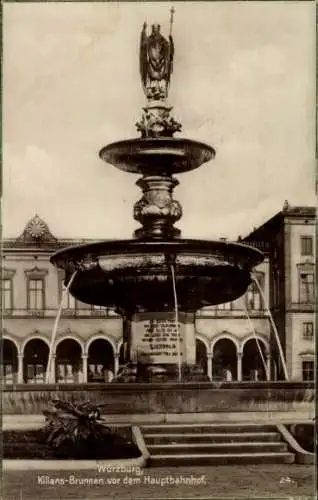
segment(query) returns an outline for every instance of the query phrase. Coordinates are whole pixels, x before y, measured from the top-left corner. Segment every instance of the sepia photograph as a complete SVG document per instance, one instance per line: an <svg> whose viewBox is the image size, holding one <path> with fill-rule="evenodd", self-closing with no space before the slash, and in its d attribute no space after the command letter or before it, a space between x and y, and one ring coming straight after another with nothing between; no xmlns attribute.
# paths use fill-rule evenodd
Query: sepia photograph
<svg viewBox="0 0 318 500"><path fill-rule="evenodd" d="M316 347L316 2L311 0L224 1L64 2L2 2L2 249L1 272L2 430L2 498L6 500L217 499L316 499L315 461L317 444L316 395L317 352Z"/></svg>

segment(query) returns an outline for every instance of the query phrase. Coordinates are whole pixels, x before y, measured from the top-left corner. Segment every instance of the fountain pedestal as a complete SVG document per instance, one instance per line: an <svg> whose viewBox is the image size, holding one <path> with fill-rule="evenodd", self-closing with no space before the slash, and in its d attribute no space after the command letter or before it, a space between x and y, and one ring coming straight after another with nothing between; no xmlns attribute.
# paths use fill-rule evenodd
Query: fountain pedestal
<svg viewBox="0 0 318 500"><path fill-rule="evenodd" d="M185 367L190 368L194 373L196 361L196 347L194 313L179 312L178 317L178 326L177 328L175 312L166 311L160 312L156 311L154 312L139 312L134 314L126 321L126 325L124 337L124 351L126 354L126 362L129 366L130 380L137 380L139 375L138 371L142 366L146 375L153 380L159 379L174 380L178 377L179 367L184 371Z"/></svg>
<svg viewBox="0 0 318 500"><path fill-rule="evenodd" d="M150 364L157 365L176 364L180 363L195 364L195 343L194 314L179 313L178 332L174 312L148 312L146 313L135 313L128 323L128 331L131 333L127 339L130 353L130 361L136 363L140 360Z"/></svg>

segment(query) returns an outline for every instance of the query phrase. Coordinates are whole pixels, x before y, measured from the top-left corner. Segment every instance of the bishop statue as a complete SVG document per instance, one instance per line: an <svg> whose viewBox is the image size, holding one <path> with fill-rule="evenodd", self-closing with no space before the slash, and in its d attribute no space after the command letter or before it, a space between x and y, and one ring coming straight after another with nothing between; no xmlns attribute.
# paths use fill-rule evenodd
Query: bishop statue
<svg viewBox="0 0 318 500"><path fill-rule="evenodd" d="M144 23L141 35L140 48L140 71L143 88L146 96L148 100L163 101L167 99L171 75L173 67L174 47L172 35L170 30L169 39L167 40L163 37L160 31L160 25L156 24L152 25L151 35L147 36L147 24Z"/></svg>

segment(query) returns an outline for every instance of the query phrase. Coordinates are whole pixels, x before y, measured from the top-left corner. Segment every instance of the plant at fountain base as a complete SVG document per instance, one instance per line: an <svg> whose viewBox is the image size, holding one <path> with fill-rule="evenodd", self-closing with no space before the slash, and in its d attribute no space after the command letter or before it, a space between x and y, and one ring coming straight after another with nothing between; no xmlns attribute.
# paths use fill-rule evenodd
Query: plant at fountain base
<svg viewBox="0 0 318 500"><path fill-rule="evenodd" d="M77 405L70 402L66 402L59 400L53 400L52 402L54 409L42 411L46 418L46 430L48 434L47 443L53 447L58 448L62 447L66 444L73 444L77 446L86 441L96 441L101 439L105 434L112 432L109 428L103 425L104 419L101 419L99 408L87 402Z"/></svg>
<svg viewBox="0 0 318 500"><path fill-rule="evenodd" d="M42 439L52 451L53 455L57 458L90 459L125 458L131 458L140 456L140 451L132 441L117 433L105 425L105 420L101 418L99 407L88 402L79 404L58 400L50 401L54 408L42 411L46 418L46 423L44 427L40 432Z"/></svg>
<svg viewBox="0 0 318 500"><path fill-rule="evenodd" d="M100 416L100 406L92 404L88 402L79 404L58 400L50 401L54 408L43 411L46 418L46 423L42 428L27 430L3 430L3 458L8 459L39 459L44 460L59 459L88 460L128 459L140 457L141 453L138 447L133 441L133 435L131 426L116 428L107 427L104 420Z"/></svg>

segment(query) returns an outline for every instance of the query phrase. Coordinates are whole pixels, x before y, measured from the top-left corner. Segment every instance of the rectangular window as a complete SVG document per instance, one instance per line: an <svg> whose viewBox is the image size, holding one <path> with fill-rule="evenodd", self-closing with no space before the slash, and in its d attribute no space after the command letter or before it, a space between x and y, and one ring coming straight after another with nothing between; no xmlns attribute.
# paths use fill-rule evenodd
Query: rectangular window
<svg viewBox="0 0 318 500"><path fill-rule="evenodd" d="M221 310L231 310L232 306L231 308L231 302L226 302L228 303L222 303L217 306L218 309Z"/></svg>
<svg viewBox="0 0 318 500"><path fill-rule="evenodd" d="M91 310L93 315L98 316L106 316L107 314L107 308L104 306L92 305L92 309Z"/></svg>
<svg viewBox="0 0 318 500"><path fill-rule="evenodd" d="M255 284L252 284L249 288L247 292L246 298L247 300L247 308L250 310L261 310L262 308L262 304L260 292Z"/></svg>
<svg viewBox="0 0 318 500"><path fill-rule="evenodd" d="M302 373L303 381L313 381L315 377L314 370L314 361L312 360L307 360L302 362Z"/></svg>
<svg viewBox="0 0 318 500"><path fill-rule="evenodd" d="M58 363L57 368L57 370L56 379L58 383L74 383L78 382L78 375L75 371L71 363Z"/></svg>
<svg viewBox="0 0 318 500"><path fill-rule="evenodd" d="M313 330L314 330L313 326L313 322L304 322L303 325L303 338L306 339L312 339L313 337Z"/></svg>
<svg viewBox="0 0 318 500"><path fill-rule="evenodd" d="M27 378L26 383L40 384L45 382L45 366L42 364L27 364Z"/></svg>
<svg viewBox="0 0 318 500"><path fill-rule="evenodd" d="M13 283L11 278L7 279L3 279L1 283L2 285L2 300L3 310L11 310L13 307Z"/></svg>
<svg viewBox="0 0 318 500"><path fill-rule="evenodd" d="M66 288L63 282L61 284L61 289L62 309L65 310L75 310L76 308L76 299L67 291L66 293Z"/></svg>
<svg viewBox="0 0 318 500"><path fill-rule="evenodd" d="M280 301L280 272L279 270L275 270L273 273L273 305L278 305Z"/></svg>
<svg viewBox="0 0 318 500"><path fill-rule="evenodd" d="M302 236L301 239L301 255L304 256L309 256L313 255L313 238L310 236Z"/></svg>
<svg viewBox="0 0 318 500"><path fill-rule="evenodd" d="M301 273L300 276L300 302L303 303L313 303L314 299L314 274L312 273Z"/></svg>
<svg viewBox="0 0 318 500"><path fill-rule="evenodd" d="M91 382L104 382L105 380L104 369L104 365L102 364L89 364L88 367L88 381Z"/></svg>
<svg viewBox="0 0 318 500"><path fill-rule="evenodd" d="M44 310L44 280L41 278L37 278L35 279L28 279L28 310Z"/></svg>
<svg viewBox="0 0 318 500"><path fill-rule="evenodd" d="M5 384L13 384L15 381L14 376L14 372L13 365L10 363L3 363L3 379Z"/></svg>
<svg viewBox="0 0 318 500"><path fill-rule="evenodd" d="M107 309L106 312L107 316L112 317L120 317L118 313L116 313L116 311L112 309Z"/></svg>

